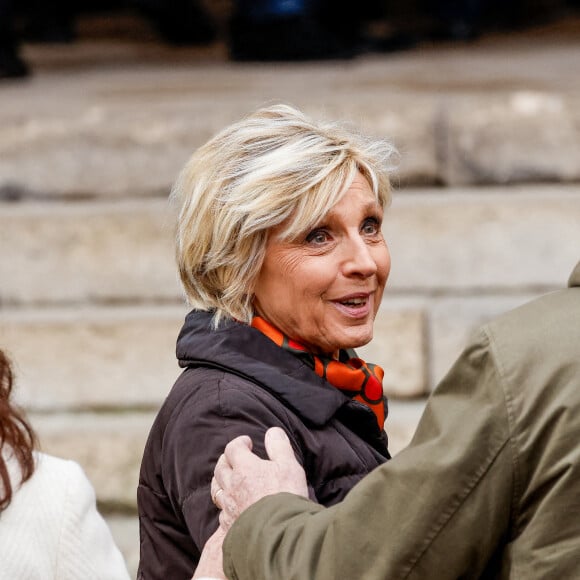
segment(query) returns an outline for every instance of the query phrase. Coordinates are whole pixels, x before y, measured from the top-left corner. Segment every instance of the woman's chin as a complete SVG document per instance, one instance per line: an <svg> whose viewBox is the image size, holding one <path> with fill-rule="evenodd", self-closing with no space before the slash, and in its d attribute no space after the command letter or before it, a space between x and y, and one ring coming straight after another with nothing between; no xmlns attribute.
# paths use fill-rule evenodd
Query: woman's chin
<svg viewBox="0 0 580 580"><path fill-rule="evenodd" d="M369 333L369 331L354 333L347 333L342 337L340 341L337 341L337 348L334 350L342 349L342 350L359 348L364 346L371 342L373 335L372 328Z"/></svg>

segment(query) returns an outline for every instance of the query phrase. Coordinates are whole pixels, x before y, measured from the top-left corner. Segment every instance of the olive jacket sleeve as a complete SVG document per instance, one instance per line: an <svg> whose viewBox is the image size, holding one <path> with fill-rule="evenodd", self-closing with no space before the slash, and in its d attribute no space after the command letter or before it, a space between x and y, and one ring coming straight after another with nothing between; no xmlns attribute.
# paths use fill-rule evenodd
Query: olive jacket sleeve
<svg viewBox="0 0 580 580"><path fill-rule="evenodd" d="M224 569L229 579L249 580L358 578L362 580L446 578L533 578L580 577L580 562L577 556L580 545L580 454L577 442L580 435L580 288L553 293L480 330L431 396L410 446L392 460L374 471L353 488L342 503L327 509L291 494L280 494L264 498L241 515L226 537L224 545Z"/></svg>
<svg viewBox="0 0 580 580"><path fill-rule="evenodd" d="M428 578L419 572L445 562L450 577L459 577L464 569L481 570L498 541L497 531L505 528L509 513L513 475L507 410L501 389L481 387L482 382L496 383L496 370L490 358L487 342L485 338L468 349L428 404L411 447L369 475L353 489L342 503L328 510L290 494L281 494L263 499L241 516L228 535L224 547L224 565L228 578L244 580L363 578L373 579ZM462 531L466 525L475 532L468 540ZM458 519L466 523L458 527Z"/></svg>

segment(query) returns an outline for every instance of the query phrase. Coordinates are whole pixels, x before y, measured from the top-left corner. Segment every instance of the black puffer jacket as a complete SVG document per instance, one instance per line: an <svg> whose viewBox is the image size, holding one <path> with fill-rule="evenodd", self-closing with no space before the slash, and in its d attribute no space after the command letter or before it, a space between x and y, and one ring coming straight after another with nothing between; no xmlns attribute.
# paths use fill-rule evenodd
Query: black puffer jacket
<svg viewBox="0 0 580 580"><path fill-rule="evenodd" d="M177 342L177 355L181 366L185 368L163 405L153 425L144 451L138 491L141 549L138 579L190 579L197 563L201 547L217 527L218 512L211 502L209 487L215 464L228 441L242 433L251 436L256 454L265 457L264 434L269 427L280 426L288 433L298 459L306 471L311 497L324 505L336 504L365 475L389 458L386 436L378 427L373 412L364 405L352 400L318 376L300 359L279 347L257 330L233 321L211 330L211 313L193 311L187 317Z"/></svg>

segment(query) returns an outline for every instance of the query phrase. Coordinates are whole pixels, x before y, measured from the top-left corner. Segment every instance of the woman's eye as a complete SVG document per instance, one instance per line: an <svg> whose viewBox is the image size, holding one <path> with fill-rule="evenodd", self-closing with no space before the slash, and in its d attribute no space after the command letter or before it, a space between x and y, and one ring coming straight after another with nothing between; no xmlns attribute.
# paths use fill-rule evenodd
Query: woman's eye
<svg viewBox="0 0 580 580"><path fill-rule="evenodd" d="M364 221L361 229L364 234L368 235L372 235L377 234L380 230L380 225L379 221L375 218L369 218Z"/></svg>
<svg viewBox="0 0 580 580"><path fill-rule="evenodd" d="M329 237L328 233L324 230L314 230L307 235L306 240L309 243L318 244L322 244L328 241Z"/></svg>

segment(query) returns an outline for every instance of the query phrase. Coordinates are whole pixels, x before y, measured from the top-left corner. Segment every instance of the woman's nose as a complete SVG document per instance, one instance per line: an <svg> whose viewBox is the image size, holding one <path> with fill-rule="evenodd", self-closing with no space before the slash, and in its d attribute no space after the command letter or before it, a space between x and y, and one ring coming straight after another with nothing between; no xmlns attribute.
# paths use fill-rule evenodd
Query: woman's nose
<svg viewBox="0 0 580 580"><path fill-rule="evenodd" d="M364 240L359 235L356 238L345 240L345 253L343 267L344 275L351 276L369 277L373 275L377 272L377 264L373 256L372 247Z"/></svg>

